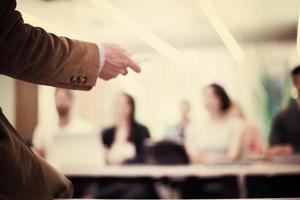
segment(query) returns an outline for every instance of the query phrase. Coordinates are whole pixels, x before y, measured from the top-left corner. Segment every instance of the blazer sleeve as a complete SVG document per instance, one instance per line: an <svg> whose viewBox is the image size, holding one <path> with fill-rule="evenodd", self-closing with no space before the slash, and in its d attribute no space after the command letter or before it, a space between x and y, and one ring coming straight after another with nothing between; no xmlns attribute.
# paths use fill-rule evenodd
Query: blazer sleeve
<svg viewBox="0 0 300 200"><path fill-rule="evenodd" d="M24 23L21 15L16 9L16 0L0 0L1 4L0 9L0 73L14 78L30 82L64 88L72 89L89 90L95 85L99 71L99 54L97 45L92 43L73 40L63 37L59 37L53 34L48 33L44 30Z"/></svg>

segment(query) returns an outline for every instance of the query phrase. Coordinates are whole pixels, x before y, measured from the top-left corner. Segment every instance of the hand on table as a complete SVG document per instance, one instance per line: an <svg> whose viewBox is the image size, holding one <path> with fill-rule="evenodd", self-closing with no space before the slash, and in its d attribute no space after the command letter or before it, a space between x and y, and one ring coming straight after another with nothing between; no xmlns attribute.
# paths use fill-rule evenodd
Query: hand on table
<svg viewBox="0 0 300 200"><path fill-rule="evenodd" d="M274 156L281 155L290 155L294 154L294 151L292 146L290 145L276 145L272 147L266 151L265 155L265 159L268 160L272 160Z"/></svg>

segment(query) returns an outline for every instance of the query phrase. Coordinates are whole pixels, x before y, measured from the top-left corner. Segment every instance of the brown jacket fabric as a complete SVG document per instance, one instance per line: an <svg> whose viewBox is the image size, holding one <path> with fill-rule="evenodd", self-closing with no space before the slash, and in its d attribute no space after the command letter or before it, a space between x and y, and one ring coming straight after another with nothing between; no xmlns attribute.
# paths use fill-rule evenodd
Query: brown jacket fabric
<svg viewBox="0 0 300 200"><path fill-rule="evenodd" d="M98 49L96 45L92 43L77 41L47 33L42 28L36 28L24 23L21 14L15 10L16 6L16 0L0 0L0 73L14 78L30 82L64 88L86 90L91 89L95 84L98 76L99 56ZM36 156L27 146L15 130L5 118L0 109L0 200L49 200L54 198L67 197L71 197L72 191L70 182L63 176L57 172L44 161Z"/></svg>
<svg viewBox="0 0 300 200"><path fill-rule="evenodd" d="M72 186L69 180L55 170L42 159L37 157L26 145L14 129L5 118L1 112L0 117L0 200L49 200L54 198L67 197L72 197Z"/></svg>
<svg viewBox="0 0 300 200"><path fill-rule="evenodd" d="M20 13L15 10L16 4L16 0L0 0L0 73L15 78L34 83L72 89L78 89L87 90L94 86L96 82L99 68L99 55L97 46L91 43L78 41L56 36L48 33L43 30L24 23Z"/></svg>

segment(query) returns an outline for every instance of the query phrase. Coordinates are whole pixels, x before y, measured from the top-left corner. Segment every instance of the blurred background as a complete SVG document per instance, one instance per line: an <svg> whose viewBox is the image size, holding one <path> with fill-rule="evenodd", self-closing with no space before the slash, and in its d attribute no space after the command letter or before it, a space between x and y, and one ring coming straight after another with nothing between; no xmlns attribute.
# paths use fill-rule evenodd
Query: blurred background
<svg viewBox="0 0 300 200"><path fill-rule="evenodd" d="M98 79L97 85L89 92L75 91L72 115L79 116L91 124L99 133L104 129L113 125L116 120L116 102L119 94L124 91L134 97L136 105L136 119L147 127L153 141L161 141L170 125L180 121L180 105L183 100L190 102L190 121L195 124L205 121L208 117L203 96L206 86L212 83L217 83L223 86L233 102L241 108L246 118L257 126L259 130L263 148L267 148L272 119L280 110L286 107L292 97L297 97L290 74L291 70L299 63L300 59L297 49L297 36L299 0L230 0L224 1L212 0L208 1L186 0L102 0L20 0L17 8L23 15L25 22L45 29L56 34L97 43L118 43L127 50L142 68L142 74L130 73L126 76L107 82ZM26 141L31 145L34 132L38 124L48 130L59 121L55 105L55 88L35 85L0 76L0 90L5 91L0 99L0 104L4 113Z"/></svg>
<svg viewBox="0 0 300 200"><path fill-rule="evenodd" d="M222 84L234 99L245 109L245 113L252 119L259 122L266 132L263 134L268 134L268 128L263 126L265 121L271 120L266 117L264 112L268 110L269 96L274 95L276 99L270 99L276 103L284 99L286 95L290 95L290 88L284 86L289 78L289 72L299 60L296 47L298 6L298 0L247 0L211 1L220 17L237 41L245 57L241 62L236 60L221 40L197 1L167 0L158 1L140 0L109 0L114 7L134 21L143 29L159 38L156 44L148 45L152 38L141 38L136 35L135 31L103 11L106 5L100 8L92 2L79 0L23 0L18 2L18 7L24 15L25 21L60 35L68 35L73 38L86 40L99 43L104 42L118 43L130 52L143 69L143 73L139 75L133 74L108 82L99 80L96 87L90 92L79 92L76 108L78 112L99 129L113 123L113 114L112 110L116 96L121 91L125 91L131 94L136 98L138 119L148 125L153 137L160 139L167 125L176 121L178 104L183 99L188 99L191 103L193 108L192 113L193 118L198 119L205 115L201 96L203 87L212 82L216 82ZM3 110L14 125L21 126L27 131L24 136L28 141L32 137L30 132L37 121L42 122L55 120L56 115L54 107L53 88L41 86L32 86L1 76L1 90L5 90L7 94L0 99ZM31 118L24 118L17 115L26 115L16 109L32 109ZM264 85L264 80L274 82L272 91ZM185 57L184 62L177 61L175 52ZM172 51L168 52L164 45L159 42L167 43ZM18 101L22 101L26 108L18 108ZM33 121L25 124L32 127L23 127L24 120ZM28 98L25 105L21 98ZM20 89L22 93L16 94Z"/></svg>

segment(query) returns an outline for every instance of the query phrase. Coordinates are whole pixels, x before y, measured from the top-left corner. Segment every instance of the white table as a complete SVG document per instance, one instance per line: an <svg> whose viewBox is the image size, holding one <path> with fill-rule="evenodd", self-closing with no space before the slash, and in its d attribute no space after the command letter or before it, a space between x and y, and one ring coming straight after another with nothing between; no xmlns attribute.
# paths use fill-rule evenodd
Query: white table
<svg viewBox="0 0 300 200"><path fill-rule="evenodd" d="M245 176L256 175L270 176L275 175L293 175L300 174L300 165L275 165L264 163L260 163L256 164L232 164L204 165L172 166L148 166L150 165L140 166L142 165L136 166L132 165L128 166L120 166L98 167L93 167L87 168L86 166L68 167L62 168L60 171L64 174L69 177L90 177L94 178L109 177L136 178L140 177L159 178L165 177L174 178L184 178L189 176L200 177L208 177L233 176L237 176L239 184L240 195L241 199L246 197L247 191L245 180Z"/></svg>

